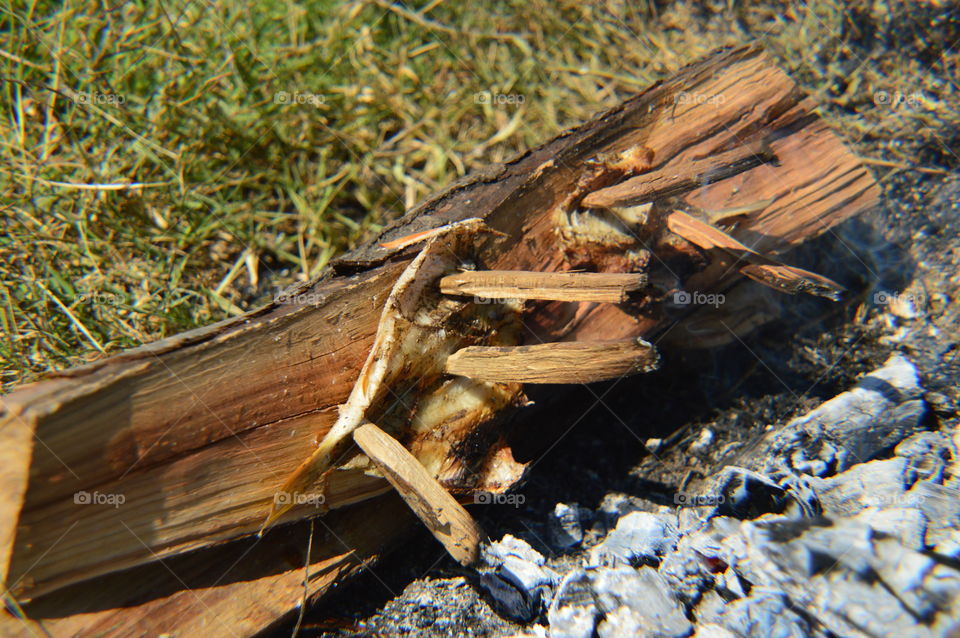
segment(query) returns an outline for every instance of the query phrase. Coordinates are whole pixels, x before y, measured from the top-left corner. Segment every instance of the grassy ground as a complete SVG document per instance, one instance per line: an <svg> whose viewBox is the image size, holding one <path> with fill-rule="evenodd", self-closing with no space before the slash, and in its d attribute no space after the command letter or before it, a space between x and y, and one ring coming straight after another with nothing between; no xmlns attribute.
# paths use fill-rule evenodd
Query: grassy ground
<svg viewBox="0 0 960 638"><path fill-rule="evenodd" d="M825 113L861 152L888 164L876 166L882 176L923 165L939 171L960 166L960 88L944 78L958 78L960 25L956 8L939 2L724 2L692 3L608 1L587 7L578 0L391 4L384 0L355 2L206 0L103 3L96 12L73 0L58 3L15 0L0 11L0 322L0 382L4 390L42 374L237 314L261 304L295 280L316 276L334 255L364 240L419 199L482 164L503 159L587 118L718 46L760 39L792 74L823 101Z"/></svg>

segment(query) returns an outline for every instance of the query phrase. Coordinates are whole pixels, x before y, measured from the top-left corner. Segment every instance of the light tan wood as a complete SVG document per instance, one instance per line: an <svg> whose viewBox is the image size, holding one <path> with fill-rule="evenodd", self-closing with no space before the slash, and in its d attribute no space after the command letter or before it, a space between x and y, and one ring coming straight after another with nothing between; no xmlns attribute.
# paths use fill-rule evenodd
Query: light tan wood
<svg viewBox="0 0 960 638"><path fill-rule="evenodd" d="M483 533L479 526L469 513L426 470L413 455L396 440L372 423L367 423L354 430L353 439L372 460L412 510L455 560L466 566L476 562Z"/></svg>
<svg viewBox="0 0 960 638"><path fill-rule="evenodd" d="M0 636L6 638L71 637L128 638L134 636L212 636L237 637L254 636L296 610L304 597L305 559L309 534L308 523L295 524L258 542L251 538L146 565L97 579L94 586L84 582L61 590L24 608L28 619L21 620L0 611ZM354 573L367 569L385 550L385 529L394 542L406 538L415 519L402 499L391 493L316 520L307 587L308 602Z"/></svg>
<svg viewBox="0 0 960 638"><path fill-rule="evenodd" d="M447 373L496 382L549 383L555 384L596 382L649 371L656 368L658 357L654 348L640 339L630 339L621 341L593 343L585 342L565 342L513 347L493 347L473 346L461 349L447 359Z"/></svg>
<svg viewBox="0 0 960 638"><path fill-rule="evenodd" d="M639 289L646 284L646 274L598 273L572 273L568 272L552 273L521 271L466 271L444 277L440 281L440 290L445 294L477 297L482 302L491 299L505 299L575 301L621 303L627 300L629 293Z"/></svg>
<svg viewBox="0 0 960 638"><path fill-rule="evenodd" d="M384 300L403 264L380 271L344 279L320 293L311 290L301 294L300 303L280 304L258 321L249 316L156 344L71 372L69 376L35 384L5 398L10 412L0 418L0 432L34 430L29 482L20 511L8 582L16 595L28 599L87 578L193 550L256 532L273 498L276 483L294 468L336 418L336 407L346 399L379 321L378 300ZM355 472L339 474L331 489L330 505L339 507L389 490L387 483ZM283 520L296 520L316 510L305 505Z"/></svg>

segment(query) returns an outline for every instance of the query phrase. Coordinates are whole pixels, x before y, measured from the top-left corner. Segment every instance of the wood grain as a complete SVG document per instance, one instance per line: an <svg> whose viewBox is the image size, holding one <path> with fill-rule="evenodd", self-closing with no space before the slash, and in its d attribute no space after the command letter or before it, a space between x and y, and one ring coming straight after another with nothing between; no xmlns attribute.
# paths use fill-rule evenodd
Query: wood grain
<svg viewBox="0 0 960 638"><path fill-rule="evenodd" d="M656 368L658 357L654 348L639 338L604 343L564 342L512 347L494 347L472 346L457 351L447 359L446 370L451 374L498 382L543 383L561 384L566 383L590 383L651 371Z"/></svg>
<svg viewBox="0 0 960 638"><path fill-rule="evenodd" d="M673 164L626 180L610 187L591 192L583 200L583 206L605 208L633 206L653 201L660 198L676 196L706 185L724 180L773 160L775 156L766 142L762 141L749 146L711 154L705 157L694 157L683 165Z"/></svg>
<svg viewBox="0 0 960 638"><path fill-rule="evenodd" d="M372 423L366 423L353 432L353 439L374 462L412 510L430 531L444 546L452 557L464 566L473 564L479 556L479 545L484 534L472 517L444 487L440 485L409 451L396 440Z"/></svg>
<svg viewBox="0 0 960 638"><path fill-rule="evenodd" d="M646 275L642 273L632 274L608 273L552 273L521 271L465 271L444 277L439 281L440 289L444 294L474 296L483 301L490 299L507 299L603 302L608 303L621 303L627 300L629 293L637 290L646 284Z"/></svg>

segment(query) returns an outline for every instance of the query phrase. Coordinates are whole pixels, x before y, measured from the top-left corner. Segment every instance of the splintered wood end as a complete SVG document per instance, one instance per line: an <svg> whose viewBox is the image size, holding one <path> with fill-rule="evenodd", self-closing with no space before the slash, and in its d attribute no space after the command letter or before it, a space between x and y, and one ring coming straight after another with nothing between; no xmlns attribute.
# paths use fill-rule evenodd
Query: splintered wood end
<svg viewBox="0 0 960 638"><path fill-rule="evenodd" d="M606 342L565 342L513 347L494 347L470 346L457 351L446 360L447 373L494 382L543 383L560 384L596 382L654 370L659 362L658 354L653 346L639 338L635 339Z"/></svg>
<svg viewBox="0 0 960 638"><path fill-rule="evenodd" d="M451 295L472 296L490 299L520 299L566 301L582 301L608 303L621 303L627 300L629 293L642 287L647 283L645 274L619 273L592 273L505 271L465 271L444 277L440 281L441 292Z"/></svg>
<svg viewBox="0 0 960 638"><path fill-rule="evenodd" d="M824 297L838 301L843 290L842 286L824 276L799 268L783 264L769 257L764 256L743 244L722 230L681 211L673 211L667 218L667 226L669 230L705 250L720 249L748 262L738 270L751 279L779 291L791 294L806 293Z"/></svg>
<svg viewBox="0 0 960 638"><path fill-rule="evenodd" d="M705 250L716 248L732 251L740 251L750 254L757 254L751 249L722 230L706 222L700 220L684 212L676 210L668 215L666 219L667 229L697 246Z"/></svg>
<svg viewBox="0 0 960 638"><path fill-rule="evenodd" d="M472 221L483 221L478 218L471 218L457 222L407 235L387 242L380 243L379 246L383 248L392 250L401 249L432 238L440 235L450 230L451 227L456 224L461 224Z"/></svg>
<svg viewBox="0 0 960 638"><path fill-rule="evenodd" d="M472 517L443 486L438 483L415 457L398 441L372 423L366 423L353 431L354 440L376 465L413 511L442 544L453 558L463 565L471 565L477 560L483 532Z"/></svg>
<svg viewBox="0 0 960 638"><path fill-rule="evenodd" d="M740 272L753 280L777 290L791 294L806 293L824 297L835 301L839 301L844 288L828 278L818 274L798 268L781 264L750 264L739 268Z"/></svg>

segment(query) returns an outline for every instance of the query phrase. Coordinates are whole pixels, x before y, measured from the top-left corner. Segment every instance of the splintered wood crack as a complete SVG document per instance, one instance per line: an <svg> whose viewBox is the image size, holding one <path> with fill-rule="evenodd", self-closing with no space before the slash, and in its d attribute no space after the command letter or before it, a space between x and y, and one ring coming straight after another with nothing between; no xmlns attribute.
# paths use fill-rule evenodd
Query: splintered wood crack
<svg viewBox="0 0 960 638"><path fill-rule="evenodd" d="M685 170L651 171L652 152L621 153L581 186L595 189L582 198L580 209L569 206L584 193L574 193L556 208L557 233L568 242L562 250L619 254L629 272L537 272L464 269L475 257L481 234L500 235L475 218L404 236L381 246L394 249L426 243L398 279L385 304L372 347L340 416L310 456L288 477L275 499L260 534L308 494L325 495L330 474L338 468L359 468L384 477L456 560L466 565L477 558L481 529L447 489L454 484L462 491L499 490L516 483L526 466L498 455L489 474L480 471L492 449L471 460L461 456L471 433L507 406L523 404L522 383L570 384L601 381L654 370L660 361L655 347L640 338L593 342L577 341L521 345L524 300L622 304L626 310L641 296L655 294L642 261L644 253L632 246L637 233L646 235L652 246L691 243L680 252L697 259L696 250L717 251L736 260L734 265L741 274L785 293L805 292L836 299L842 288L831 280L762 255L710 222L730 223L770 205L772 200L710 214L707 222L668 205L676 194L691 190L707 179L723 179L775 159L765 142L688 161ZM622 181L602 188L602 171L615 171ZM408 402L402 399L409 390L414 397Z"/></svg>
<svg viewBox="0 0 960 638"><path fill-rule="evenodd" d="M487 421L504 407L521 401L521 385L451 377L442 369L449 354L470 345L515 345L519 339L519 305L515 303L481 304L442 295L435 282L441 277L458 271L480 235L490 232L480 220L469 219L426 234L426 244L399 277L384 306L373 345L346 403L342 406L337 420L308 458L289 476L277 493L260 533L311 494L325 495L330 474L338 467L378 469L369 459L352 447L352 433L364 423L372 422L417 448L416 457L436 479L459 485L477 476L470 465L484 460L463 458L457 452L478 424ZM518 480L524 466L515 462L502 461L500 471L508 473L499 479L505 482ZM466 484L464 488L497 489L482 483ZM443 428L443 438L433 435L438 428ZM402 399L410 391L410 399Z"/></svg>
<svg viewBox="0 0 960 638"><path fill-rule="evenodd" d="M693 159L683 166L647 172L609 187L591 192L582 201L583 207L598 208L608 208L633 206L676 195L692 190L706 183L717 182L769 162L775 161L775 156L765 141L748 146L712 154L704 158Z"/></svg>

